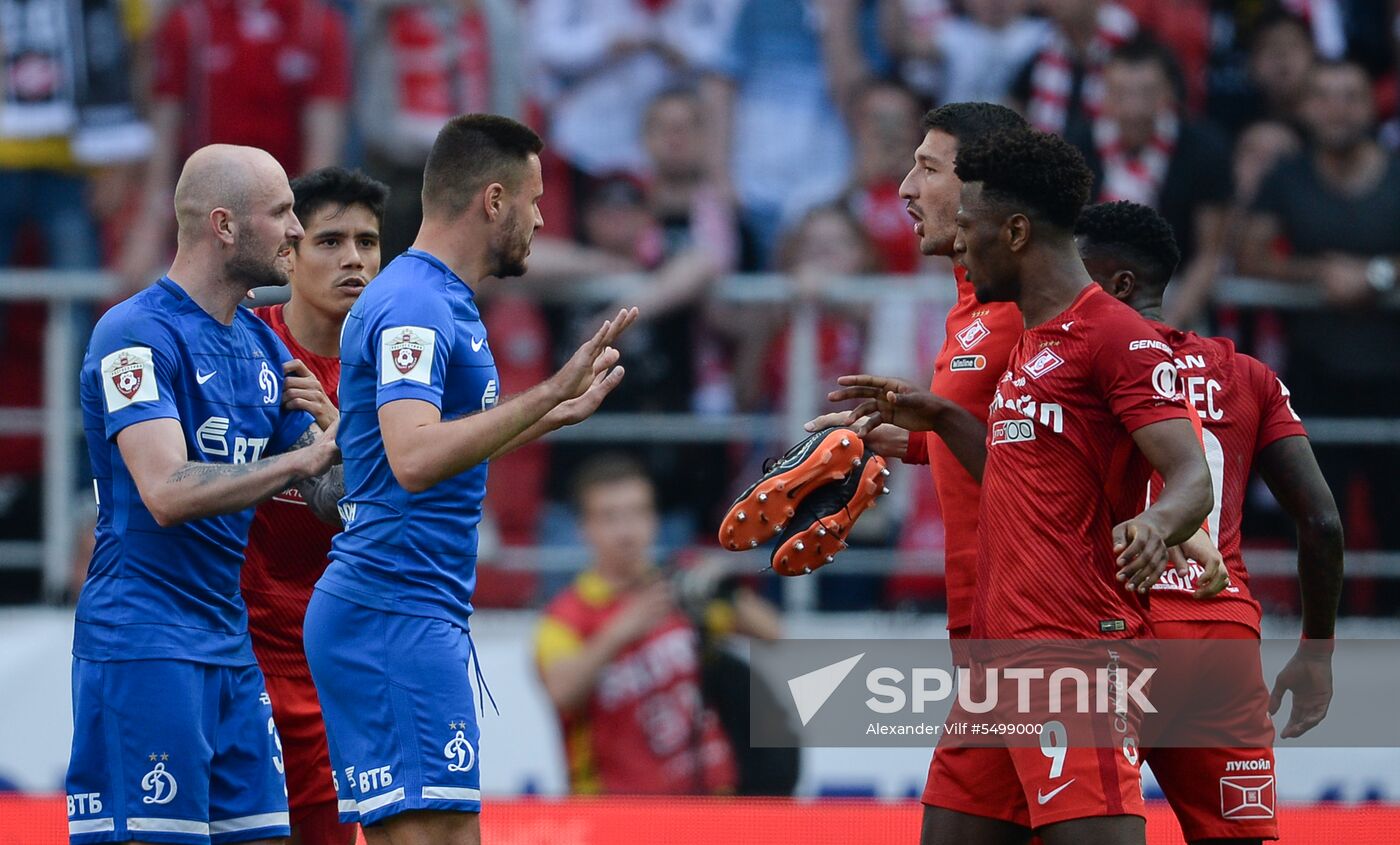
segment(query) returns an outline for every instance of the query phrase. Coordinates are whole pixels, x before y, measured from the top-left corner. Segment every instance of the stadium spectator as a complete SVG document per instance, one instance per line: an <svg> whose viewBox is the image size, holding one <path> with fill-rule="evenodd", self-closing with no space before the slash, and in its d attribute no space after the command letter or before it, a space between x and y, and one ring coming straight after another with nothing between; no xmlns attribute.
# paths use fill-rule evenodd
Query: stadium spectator
<svg viewBox="0 0 1400 845"><path fill-rule="evenodd" d="M1245 210L1252 204L1264 179L1279 162L1297 155L1302 149L1302 137L1290 124L1274 121L1262 121L1251 125L1243 130L1236 141L1233 160L1233 178L1237 201Z"/></svg>
<svg viewBox="0 0 1400 845"><path fill-rule="evenodd" d="M581 794L702 794L732 792L737 784L734 757L715 713L704 704L700 692L702 670L697 632L673 600L671 587L651 554L659 531L654 488L641 466L621 455L602 456L582 467L574 483L582 531L592 556L589 567L547 608L535 638L535 659L544 688L559 714L572 793Z"/></svg>
<svg viewBox="0 0 1400 845"><path fill-rule="evenodd" d="M704 336L704 296L722 268L723 254L733 252L731 231L693 219L688 227L674 220L668 228L650 209L647 187L629 175L615 174L598 181L587 194L579 221L587 247L632 262L646 271L644 287L628 292L628 299L646 303L648 319L639 319L618 347L629 360L626 379L609 398L609 411L641 413L686 413L691 411L698 385L696 352ZM722 449L717 455L711 446L682 450L669 443L638 444L636 453L656 481L665 518L664 539L668 546L687 544L720 504L727 481ZM549 309L556 337L579 337L601 314L616 313L592 304L574 304ZM591 446L552 446L555 500L568 499L567 480L579 464L595 451ZM557 519L550 528L554 541L571 536L570 528ZM706 245L717 231L721 243L712 249Z"/></svg>
<svg viewBox="0 0 1400 845"><path fill-rule="evenodd" d="M1308 154L1281 162L1264 180L1249 216L1240 250L1239 267L1244 274L1268 277L1316 287L1328 307L1287 313L1284 320L1288 346L1287 377L1297 392L1294 401L1300 414L1363 416L1393 415L1393 397L1400 393L1400 321L1395 310L1374 307L1379 299L1395 291L1400 242L1400 157L1385 150L1374 139L1374 110L1369 79L1361 66L1348 62L1321 62L1310 71L1301 108L1310 143ZM1397 470L1391 453L1352 449L1323 450L1320 461L1340 493L1350 539L1361 548L1379 536L1388 547L1400 543L1395 520L1381 517L1380 504L1395 501ZM1376 511L1356 505L1367 497L1376 504Z"/></svg>
<svg viewBox="0 0 1400 845"><path fill-rule="evenodd" d="M1279 121L1301 128L1299 106L1308 72L1317 56L1313 33L1307 21L1282 9L1276 9L1252 22L1248 29L1237 29L1237 38L1217 50L1212 62L1207 116L1235 135L1248 124L1265 119Z"/></svg>
<svg viewBox="0 0 1400 845"><path fill-rule="evenodd" d="M151 110L156 139L146 176L142 206L132 227L121 259L121 270L130 285L144 284L152 268L161 263L168 243L167 213L178 164L191 150L213 142L253 146L270 152L291 176L340 163L346 130L346 107L350 83L350 48L341 13L319 0L276 0L255 4L218 0L189 0L173 7L160 25L154 40L155 67Z"/></svg>
<svg viewBox="0 0 1400 845"><path fill-rule="evenodd" d="M683 87L665 90L649 104L643 123L643 143L647 156L647 199L652 212L662 226L668 253L673 255L687 249L701 253L714 272L752 268L757 263L747 236L735 216L730 200L710 177L705 147L704 105L697 88Z"/></svg>
<svg viewBox="0 0 1400 845"><path fill-rule="evenodd" d="M363 138L366 171L392 188L385 218L383 253L387 263L411 245L421 216L422 171L436 134L451 116L461 113L495 113L519 119L523 111L524 75L517 6L508 0L372 0L363 7L364 20L356 44L357 69L354 96L356 123Z"/></svg>
<svg viewBox="0 0 1400 845"><path fill-rule="evenodd" d="M818 7L789 0L747 0L740 13L720 67L723 76L709 77L702 82L710 110L712 173L736 195L745 212L745 221L767 261L775 248L780 229L816 205L835 199L850 181L851 147L839 106L848 105L850 93L886 61L878 41L878 12L873 4L859 0L833 0Z"/></svg>
<svg viewBox="0 0 1400 845"><path fill-rule="evenodd" d="M5 34L0 40L3 98L0 102L0 267L13 266L21 261L22 235L32 230L38 250L31 263L62 269L96 268L102 260L97 222L119 210L129 183L129 166L150 154L151 129L138 117L133 88L133 73L145 27L145 9L140 0L107 0L78 7L54 0L37 0L14 12L4 10Z"/></svg>
<svg viewBox="0 0 1400 845"><path fill-rule="evenodd" d="M908 169L909 159L907 149L919 139L921 111L914 97L904 88L890 82L871 82L855 94L851 121L855 150L853 182L846 192L844 202L860 222L876 253L879 271L890 273L912 273L919 264L918 239L911 226L904 202L899 196L899 184Z"/></svg>
<svg viewBox="0 0 1400 845"><path fill-rule="evenodd" d="M792 279L793 297L799 304L812 306L817 323L817 375L820 385L834 385L837 377L861 366L865 332L864 315L847 303L827 302L821 295L832 283L846 277L876 272L875 250L857 219L842 205L823 205L809 211L782 239L777 260L778 269ZM791 339L789 321L803 319L802 315L792 316L788 307L780 305L764 317L754 314L736 329L745 333L746 354L741 355L736 378L740 407L755 410L774 410L782 407L787 400L788 351Z"/></svg>
<svg viewBox="0 0 1400 845"><path fill-rule="evenodd" d="M1127 200L1155 208L1170 222L1184 257L1171 306L1174 320L1194 318L1208 297L1223 260L1227 218L1233 194L1227 143L1209 126L1187 118L1178 97L1180 74L1172 56L1161 44L1144 36L1117 48L1103 70L1105 97L1102 113L1092 121L1090 142L1074 138L1095 176L1094 194L1100 202Z"/></svg>
<svg viewBox="0 0 1400 845"><path fill-rule="evenodd" d="M739 4L733 0L531 0L530 30L534 53L541 69L542 97L548 110L549 138L552 147L576 169L594 177L617 171L641 172L645 165L641 131L645 109L656 94L673 84L688 81L717 64Z"/></svg>
<svg viewBox="0 0 1400 845"><path fill-rule="evenodd" d="M1212 41L1212 8L1221 4L1212 0L1181 0L1168 4L1145 0L1121 0L1122 5L1136 18L1143 32L1150 33L1155 39L1168 46L1181 70L1182 104L1185 112L1199 118L1205 111L1207 83L1207 69Z"/></svg>
<svg viewBox="0 0 1400 845"><path fill-rule="evenodd" d="M946 2L905 2L901 0L886 0L882 9L882 27L886 41L900 60L900 77L918 94L945 102L1000 102L1005 100L1018 71L1040 50L1049 34L1049 26L1043 18L1029 16L1029 0L963 0L963 14L953 14Z"/></svg>
<svg viewBox="0 0 1400 845"><path fill-rule="evenodd" d="M135 164L150 153L150 128L137 117L132 77L141 59L140 47L146 26L144 4L138 0L111 0L77 5L57 0L36 0L23 4L0 3L0 144L0 269L24 265L70 270L96 269L104 259L100 228L116 218L131 189ZM0 409L38 409L43 403L42 352L44 348L45 306L34 303L0 303L0 354L5 362L5 384ZM42 521L40 477L43 454L38 436L0 436L0 540L35 540ZM84 318L75 333L85 343L92 322Z"/></svg>
<svg viewBox="0 0 1400 845"><path fill-rule="evenodd" d="M1034 128L1060 134L1068 138L1079 138L1091 133L1091 124L1101 113L1104 99L1102 71L1113 50L1134 37L1138 30L1136 19L1121 6L1099 0L1047 0L1042 6L1054 29L1046 44L1033 59L1023 67L1012 86L1011 95Z"/></svg>

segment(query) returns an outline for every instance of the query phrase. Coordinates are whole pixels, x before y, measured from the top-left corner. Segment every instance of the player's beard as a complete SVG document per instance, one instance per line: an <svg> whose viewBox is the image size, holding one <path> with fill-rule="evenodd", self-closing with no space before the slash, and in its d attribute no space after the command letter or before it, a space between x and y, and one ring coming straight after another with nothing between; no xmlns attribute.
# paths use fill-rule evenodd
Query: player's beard
<svg viewBox="0 0 1400 845"><path fill-rule="evenodd" d="M267 259L264 249L251 243L249 239L241 239L236 242L233 256L226 262L226 272L230 279L240 282L250 290L257 287L276 286L287 286L290 282L290 277L287 271L278 265L280 251L290 247L285 243L280 246L277 254Z"/></svg>
<svg viewBox="0 0 1400 845"><path fill-rule="evenodd" d="M527 258L534 230L521 225L521 216L512 208L507 214L498 233L492 240L492 251L495 269L490 275L500 278L517 277L525 274L527 270Z"/></svg>

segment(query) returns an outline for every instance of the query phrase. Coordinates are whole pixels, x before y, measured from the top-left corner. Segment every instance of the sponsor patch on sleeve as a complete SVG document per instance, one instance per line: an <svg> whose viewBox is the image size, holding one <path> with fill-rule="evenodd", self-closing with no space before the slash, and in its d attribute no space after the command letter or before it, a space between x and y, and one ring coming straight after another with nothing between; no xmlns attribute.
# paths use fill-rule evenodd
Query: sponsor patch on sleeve
<svg viewBox="0 0 1400 845"><path fill-rule="evenodd" d="M1175 365L1170 362L1160 362L1155 367L1152 374L1153 387L1158 397L1168 400L1178 398L1177 373Z"/></svg>
<svg viewBox="0 0 1400 845"><path fill-rule="evenodd" d="M386 385L403 380L413 381L426 385L430 384L437 335L433 329L413 326L400 326L383 330L381 337L380 384Z"/></svg>
<svg viewBox="0 0 1400 845"><path fill-rule="evenodd" d="M950 362L950 371L956 372L961 371L979 371L984 369L986 365L986 358L982 355L960 355L952 358Z"/></svg>
<svg viewBox="0 0 1400 845"><path fill-rule="evenodd" d="M101 362L101 375L105 402L108 413L113 413L136 403L158 401L159 397L152 349L148 347L126 347L104 356Z"/></svg>

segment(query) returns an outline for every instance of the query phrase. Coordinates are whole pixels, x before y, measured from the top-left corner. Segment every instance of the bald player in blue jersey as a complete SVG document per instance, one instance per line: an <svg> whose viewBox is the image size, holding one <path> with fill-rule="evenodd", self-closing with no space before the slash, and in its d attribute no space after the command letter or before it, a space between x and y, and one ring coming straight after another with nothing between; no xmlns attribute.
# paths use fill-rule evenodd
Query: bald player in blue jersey
<svg viewBox="0 0 1400 845"><path fill-rule="evenodd" d="M74 738L66 784L71 842L278 843L289 834L286 795L277 736L261 674L252 653L238 581L254 505L293 484L322 518L336 520L335 502L343 488L333 421L323 433L306 412L320 386L265 324L239 305L253 287L287 284L291 249L304 233L292 211L293 195L281 166L264 150L219 145L198 150L186 162L175 192L178 250L167 276L106 312L95 327L81 370L81 403L98 504L95 548L77 607L73 651Z"/></svg>
<svg viewBox="0 0 1400 845"><path fill-rule="evenodd" d="M423 194L424 219L414 246L384 269L350 310L342 333L340 393L346 492L339 506L346 529L333 540L330 564L313 594L303 626L306 652L323 710L343 821L361 821L370 845L472 845L480 841L480 736L471 686L469 620L476 573L477 535L489 459L590 415L624 375L613 343L637 317L636 309L619 310L554 376L506 401L472 289L483 278L524 274L533 233L543 224L538 205L543 192L539 136L516 121L486 114L454 117L439 133L426 164Z"/></svg>

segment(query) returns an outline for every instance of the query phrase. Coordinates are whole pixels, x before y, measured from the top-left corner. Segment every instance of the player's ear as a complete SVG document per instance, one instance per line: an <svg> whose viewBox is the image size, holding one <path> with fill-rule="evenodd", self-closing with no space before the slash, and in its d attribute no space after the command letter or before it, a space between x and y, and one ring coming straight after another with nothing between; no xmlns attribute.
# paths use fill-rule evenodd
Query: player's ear
<svg viewBox="0 0 1400 845"><path fill-rule="evenodd" d="M1121 301L1127 301L1135 291L1136 285L1136 278L1134 272L1125 269L1115 273L1110 280L1110 289L1114 297Z"/></svg>
<svg viewBox="0 0 1400 845"><path fill-rule="evenodd" d="M1007 246L1013 253L1023 250L1029 242L1031 229L1031 222L1027 216L1019 212L1010 216L1005 223L1004 230L1007 240Z"/></svg>
<svg viewBox="0 0 1400 845"><path fill-rule="evenodd" d="M237 227L232 214L228 209L220 207L212 210L209 216L209 221L215 236L221 241L227 244L232 244L236 236Z"/></svg>
<svg viewBox="0 0 1400 845"><path fill-rule="evenodd" d="M504 201L504 187L501 183L493 182L486 187L483 194L483 205L488 221L494 221L501 212Z"/></svg>

